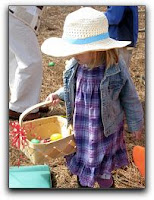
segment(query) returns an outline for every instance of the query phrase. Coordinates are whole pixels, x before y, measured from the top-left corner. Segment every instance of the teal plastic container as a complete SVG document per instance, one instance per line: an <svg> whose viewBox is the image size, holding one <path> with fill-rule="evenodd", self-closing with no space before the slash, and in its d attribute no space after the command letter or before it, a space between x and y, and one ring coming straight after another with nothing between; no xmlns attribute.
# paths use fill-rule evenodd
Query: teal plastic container
<svg viewBox="0 0 154 200"><path fill-rule="evenodd" d="M51 178L50 173L50 169L48 165L36 165L34 166L28 166L10 167L9 170L9 188L51 188L52 186Z"/></svg>

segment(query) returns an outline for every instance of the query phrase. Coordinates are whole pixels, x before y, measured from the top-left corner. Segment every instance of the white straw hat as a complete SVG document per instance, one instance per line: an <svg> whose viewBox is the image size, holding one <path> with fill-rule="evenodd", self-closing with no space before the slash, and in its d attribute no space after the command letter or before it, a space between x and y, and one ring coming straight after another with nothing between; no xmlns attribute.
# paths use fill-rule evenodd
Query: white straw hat
<svg viewBox="0 0 154 200"><path fill-rule="evenodd" d="M89 7L83 7L78 10L71 13L66 17L63 29L63 34L62 38L60 38L52 37L44 41L44 42L41 47L42 52L48 55L56 57L63 57L78 54L85 52L92 51L100 51L107 50L115 48L119 48L124 47L131 43L130 41L118 41L113 39L109 37L108 28L108 21L104 13Z"/></svg>

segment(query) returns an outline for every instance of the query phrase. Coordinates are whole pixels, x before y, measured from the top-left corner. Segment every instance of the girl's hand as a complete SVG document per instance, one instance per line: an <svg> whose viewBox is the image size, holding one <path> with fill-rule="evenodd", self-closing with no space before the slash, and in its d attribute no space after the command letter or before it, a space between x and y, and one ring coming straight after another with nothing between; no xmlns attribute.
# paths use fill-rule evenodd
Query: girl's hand
<svg viewBox="0 0 154 200"><path fill-rule="evenodd" d="M59 96L57 94L53 93L49 94L51 95L48 95L45 101L51 101L51 105L54 106L58 104L60 99L59 100Z"/></svg>
<svg viewBox="0 0 154 200"><path fill-rule="evenodd" d="M141 138L142 133L142 129L138 131L136 131L132 133L134 138L137 140L140 140Z"/></svg>

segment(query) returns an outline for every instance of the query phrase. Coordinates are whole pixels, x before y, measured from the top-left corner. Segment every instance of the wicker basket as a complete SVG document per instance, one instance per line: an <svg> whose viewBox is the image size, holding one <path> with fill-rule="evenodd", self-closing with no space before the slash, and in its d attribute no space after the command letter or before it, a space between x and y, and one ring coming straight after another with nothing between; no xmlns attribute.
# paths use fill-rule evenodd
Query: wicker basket
<svg viewBox="0 0 154 200"><path fill-rule="evenodd" d="M54 116L43 118L33 120L25 122L23 122L24 117L33 110L44 105L46 105L50 103L48 102L44 102L37 104L29 108L22 113L19 119L19 124L26 130L27 136L27 141L28 145L26 145L23 149L21 144L21 151L30 159L33 164L43 164L48 160L52 158L59 158L57 157L68 155L75 152L76 150L76 145L74 139L73 131L71 127L67 128L67 120L64 118L60 116ZM31 140L34 136L31 135L35 134L35 136L40 136L42 140L43 139L50 138L50 136L55 133L61 133L63 136L63 138L55 141L51 141L46 143L40 143L36 144L31 142Z"/></svg>

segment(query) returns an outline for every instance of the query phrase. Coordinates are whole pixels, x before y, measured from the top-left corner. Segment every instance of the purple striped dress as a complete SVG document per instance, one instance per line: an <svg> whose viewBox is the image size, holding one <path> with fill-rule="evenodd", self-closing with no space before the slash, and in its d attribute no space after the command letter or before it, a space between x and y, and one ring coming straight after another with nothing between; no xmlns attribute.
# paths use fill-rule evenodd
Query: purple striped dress
<svg viewBox="0 0 154 200"><path fill-rule="evenodd" d="M128 164L127 154L126 149L125 143L123 135L123 122L117 124L117 128L113 134L106 138L103 133L103 126L101 118L101 112L100 105L101 107L100 94L100 83L103 77L105 66L99 66L91 70L90 70L83 66L79 66L77 72L75 103L74 113L73 120L74 125L75 139L77 147L77 152L66 157L67 165L70 171L78 176L79 176L80 183L84 186L93 187L96 181L98 176L108 179L111 177L111 172L115 169L119 168Z"/></svg>

